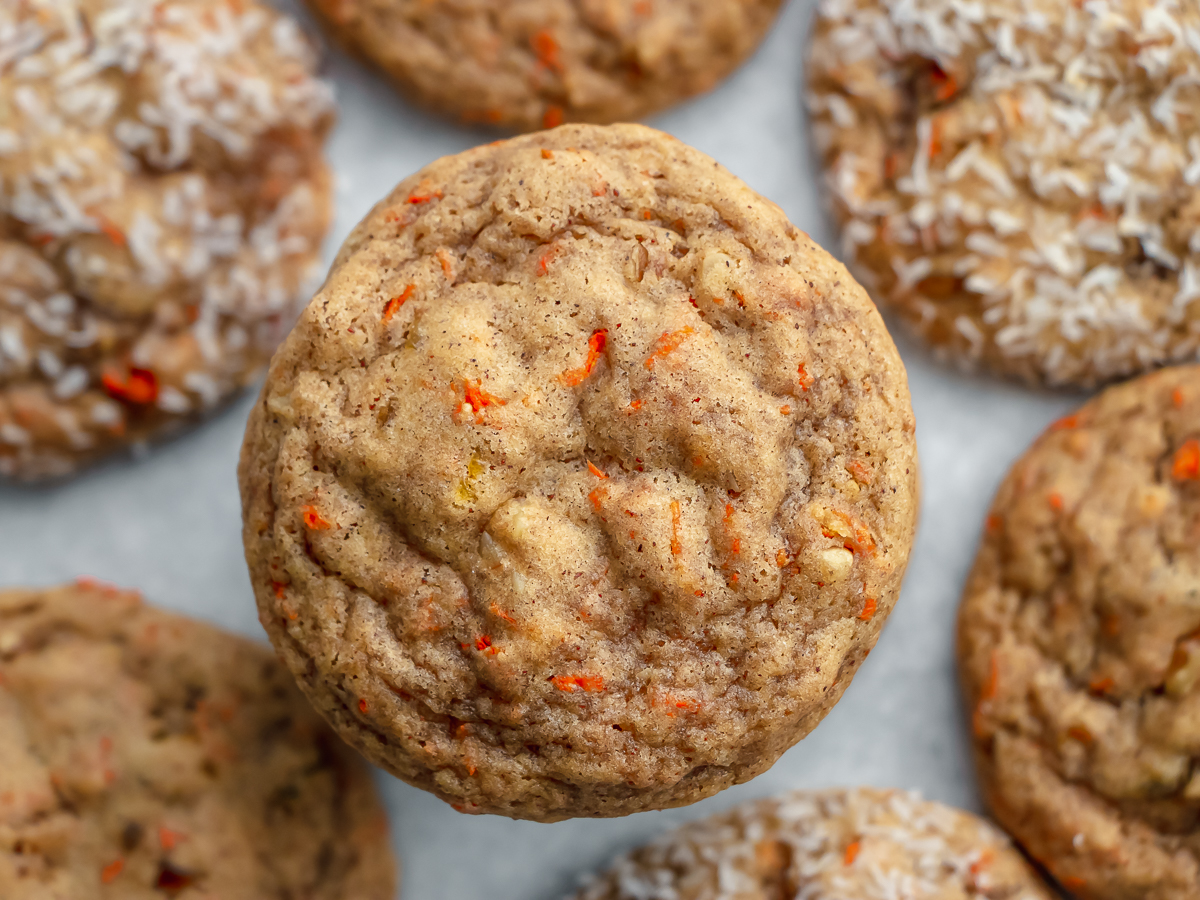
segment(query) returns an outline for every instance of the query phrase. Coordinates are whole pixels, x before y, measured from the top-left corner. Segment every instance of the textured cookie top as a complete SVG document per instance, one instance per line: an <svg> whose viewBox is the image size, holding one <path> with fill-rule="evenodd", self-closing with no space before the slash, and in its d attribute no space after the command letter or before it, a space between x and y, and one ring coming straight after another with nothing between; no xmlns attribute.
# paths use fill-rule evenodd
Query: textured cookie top
<svg viewBox="0 0 1200 900"><path fill-rule="evenodd" d="M290 677L266 649L194 621L143 606L137 595L83 582L58 589L0 591L0 895L7 900L120 898L154 900L181 895L229 900L343 900L392 900L396 881L385 819L365 767L324 725L294 688Z"/></svg>
<svg viewBox="0 0 1200 900"><path fill-rule="evenodd" d="M781 897L808 900L991 900L1049 900L1052 896L1005 836L977 817L903 792L864 788L795 793L736 807L732 811L679 829L628 855L576 896L576 900L776 900Z"/></svg>
<svg viewBox="0 0 1200 900"><path fill-rule="evenodd" d="M695 799L759 771L819 721L870 648L895 600L914 530L916 465L912 418L904 371L884 326L860 287L780 212L711 160L664 134L638 126L569 126L442 159L404 182L352 232L323 288L277 355L249 427L241 467L246 544L262 620L317 704L363 751L396 773L468 808L540 818L616 814Z"/></svg>
<svg viewBox="0 0 1200 900"><path fill-rule="evenodd" d="M565 121L615 122L632 120L712 88L755 49L774 19L782 0L439 0L309 0L339 38L386 70L406 91L437 112L522 130L553 127Z"/></svg>
<svg viewBox="0 0 1200 900"><path fill-rule="evenodd" d="M0 4L0 475L31 478L66 474L80 461L160 431L216 404L262 365L292 318L328 220L329 186L319 147L332 113L331 90L313 78L314 56L294 22L253 0L25 0Z"/></svg>
<svg viewBox="0 0 1200 900"><path fill-rule="evenodd" d="M1072 889L1087 897L1195 898L1200 869L1200 776L1194 772L1200 741L1200 367L1165 370L1110 389L1050 429L1015 467L998 494L960 615L960 658L987 793L998 818Z"/></svg>
<svg viewBox="0 0 1200 900"><path fill-rule="evenodd" d="M1156 363L1195 358L1200 340L1200 101L1200 7L1192 0L992 0L977 4L952 0L824 0L811 45L810 104L836 213L843 225L843 252L877 298L887 300L940 351L958 360L1031 380L1059 384L1089 384L1143 370Z"/></svg>

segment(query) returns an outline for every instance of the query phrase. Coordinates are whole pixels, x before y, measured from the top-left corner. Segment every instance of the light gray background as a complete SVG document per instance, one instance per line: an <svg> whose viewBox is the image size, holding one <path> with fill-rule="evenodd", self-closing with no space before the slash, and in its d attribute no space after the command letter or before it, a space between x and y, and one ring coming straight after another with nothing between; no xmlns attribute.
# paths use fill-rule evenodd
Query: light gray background
<svg viewBox="0 0 1200 900"><path fill-rule="evenodd" d="M460 815L434 798L380 773L379 781L390 809L395 846L403 861L403 896L428 900L486 897L490 900L554 900L566 894L583 874L671 825L724 809L735 802L793 788L864 784L920 789L929 798L977 808L954 675L952 640L955 609L990 498L1007 467L1048 423L1080 402L1078 397L1042 394L984 378L965 377L933 362L919 346L897 335L912 385L923 480L921 525L902 596L876 648L838 705L819 728L758 779L686 809L607 820L582 820L546 825ZM241 549L235 462L250 401L248 396L193 432L151 451L147 459L111 463L49 490L0 487L0 584L51 584L86 574L140 589L154 601L261 639ZM791 220L827 247L836 247L820 199L805 130L802 100L803 56L814 0L792 0L757 56L712 94L657 117L651 123L711 155L783 208ZM332 50L325 69L337 86L341 116L329 148L339 181L336 224L327 247L327 260L356 221L396 182L436 158L495 138L491 133L460 127L418 111L395 95L379 76Z"/></svg>

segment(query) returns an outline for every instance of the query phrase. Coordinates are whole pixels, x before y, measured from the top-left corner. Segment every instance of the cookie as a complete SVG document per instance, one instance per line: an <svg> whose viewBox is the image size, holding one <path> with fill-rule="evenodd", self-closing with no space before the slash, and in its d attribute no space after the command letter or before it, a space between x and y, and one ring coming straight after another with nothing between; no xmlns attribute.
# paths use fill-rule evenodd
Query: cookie
<svg viewBox="0 0 1200 900"><path fill-rule="evenodd" d="M1049 430L1017 464L999 491L963 601L959 624L959 665L974 729L975 755L985 797L997 819L1078 898L1176 900L1200 897L1200 777L1195 768L1200 742L1200 366L1167 369L1109 389Z"/></svg>
<svg viewBox="0 0 1200 900"><path fill-rule="evenodd" d="M899 791L861 788L795 793L741 805L724 814L687 825L626 856L575 896L575 900L643 900L668 897L674 900L764 900L801 897L807 900L992 900L1051 900L1052 895L1003 834L973 815Z"/></svg>
<svg viewBox="0 0 1200 900"><path fill-rule="evenodd" d="M754 52L775 18L782 0L520 0L438 0L307 0L333 35L352 52L376 64L407 94L429 109L470 122L481 122L518 130L550 128L567 121L607 123L637 119L713 88Z"/></svg>
<svg viewBox="0 0 1200 900"><path fill-rule="evenodd" d="M142 605L138 595L83 580L57 589L0 591L0 895L8 900L119 898L154 900L181 895L247 900L282 898L392 900L396 878L386 820L365 766L315 715L269 650L195 621Z"/></svg>
<svg viewBox="0 0 1200 900"><path fill-rule="evenodd" d="M815 726L843 693L893 607L913 537L917 473L911 409L903 366L873 305L851 277L773 206L703 154L646 127L579 125L501 142L438 161L401 183L351 233L323 287L273 360L264 391L250 418L240 466L245 548L263 624L309 697L342 735L382 767L466 810L542 820L615 815L689 803L759 773Z"/></svg>
<svg viewBox="0 0 1200 900"><path fill-rule="evenodd" d="M332 118L332 91L313 77L314 53L294 22L255 0L25 0L0 4L0 475L23 480L62 476L118 448L140 445L210 411L260 373L309 290L330 216L331 188L320 148Z"/></svg>
<svg viewBox="0 0 1200 900"><path fill-rule="evenodd" d="M887 303L943 358L1038 384L1087 386L1147 370L1155 365L1197 359L1200 335L1200 96L1194 82L1200 67L1200 8L1194 2L1007 0L965 5L956 0L823 0L810 47L809 103L832 204L842 232L842 255L877 300Z"/></svg>

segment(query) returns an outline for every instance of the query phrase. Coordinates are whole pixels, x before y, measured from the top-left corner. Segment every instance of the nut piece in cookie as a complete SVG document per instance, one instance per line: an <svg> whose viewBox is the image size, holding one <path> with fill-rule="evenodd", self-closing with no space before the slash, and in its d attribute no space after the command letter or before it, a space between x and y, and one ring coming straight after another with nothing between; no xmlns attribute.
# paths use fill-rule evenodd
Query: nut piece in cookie
<svg viewBox="0 0 1200 900"><path fill-rule="evenodd" d="M393 900L396 878L386 819L366 767L315 715L269 649L187 618L143 605L138 595L82 578L77 584L56 588L0 591L0 896L8 900L91 900L98 897L144 900L196 896L238 900L291 897L319 900Z"/></svg>
<svg viewBox="0 0 1200 900"><path fill-rule="evenodd" d="M913 537L917 472L911 408L902 364L875 308L853 278L771 205L707 157L658 131L627 126L566 126L441 159L402 183L351 233L323 287L277 355L247 430L240 467L245 547L263 624L313 702L346 738L385 768L467 810L544 820L615 815L688 803L758 774L815 726L842 694L894 605Z"/></svg>
<svg viewBox="0 0 1200 900"><path fill-rule="evenodd" d="M944 358L1036 383L1087 386L1144 371L1158 364L1196 360L1200 339L1200 59L1200 6L1196 2L1003 0L964 4L954 0L823 0L810 44L809 105L835 214L842 228L842 253L876 299L887 303Z"/></svg>
<svg viewBox="0 0 1200 900"><path fill-rule="evenodd" d="M25 480L60 477L105 454L161 436L213 410L260 372L308 292L330 216L330 181L320 149L332 119L332 91L313 77L315 55L295 23L257 0L26 0L0 4L0 476Z"/></svg>
<svg viewBox="0 0 1200 900"><path fill-rule="evenodd" d="M1200 778L1195 771L1200 742L1200 366L1170 368L1109 389L1047 431L1015 466L998 493L962 604L959 622L959 660L983 792L996 818L1075 895L1096 900L1139 897L1149 900L1195 899L1200 878Z"/></svg>
<svg viewBox="0 0 1200 900"><path fill-rule="evenodd" d="M781 7L781 0L521 0L434 0L308 0L331 34L354 53L376 64L407 94L431 110L468 121L527 131L574 121L605 123L634 120L713 88L756 50Z"/></svg>
<svg viewBox="0 0 1200 900"><path fill-rule="evenodd" d="M842 900L846 898L903 898L914 900L1050 900L1054 896L1003 834L974 815L898 791L861 788L794 793L743 805L721 815L684 826L621 859L575 896L574 900L640 900L651 897L709 900L732 897L760 900L803 897L807 900Z"/></svg>

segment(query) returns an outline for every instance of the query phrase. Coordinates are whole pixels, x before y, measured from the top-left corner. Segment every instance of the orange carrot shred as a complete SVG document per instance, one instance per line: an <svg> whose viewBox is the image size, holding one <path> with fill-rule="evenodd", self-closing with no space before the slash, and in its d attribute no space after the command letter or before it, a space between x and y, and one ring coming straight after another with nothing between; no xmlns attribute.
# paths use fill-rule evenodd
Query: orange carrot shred
<svg viewBox="0 0 1200 900"><path fill-rule="evenodd" d="M429 202L434 199L442 199L443 193L440 189L431 191L427 190L423 193L418 193L422 189L418 187L418 192L414 192L407 199L407 203L416 205Z"/></svg>
<svg viewBox="0 0 1200 900"><path fill-rule="evenodd" d="M673 499L670 504L672 523L671 551L673 555L679 555L682 549L679 534L679 528L681 517L681 509L679 501Z"/></svg>
<svg viewBox="0 0 1200 900"><path fill-rule="evenodd" d="M786 550L780 548L776 554L776 562L778 567L785 568L789 561Z"/></svg>
<svg viewBox="0 0 1200 900"><path fill-rule="evenodd" d="M782 415L789 415L791 411L790 405L786 404L781 406L779 410Z"/></svg>
<svg viewBox="0 0 1200 900"><path fill-rule="evenodd" d="M559 57L559 45L548 29L542 29L532 35L531 40L531 45L540 64L545 67L558 72L562 71L561 61Z"/></svg>
<svg viewBox="0 0 1200 900"><path fill-rule="evenodd" d="M604 680L602 676L584 674L569 676L555 676L550 679L553 685L558 689L569 693L581 690L588 692L604 691Z"/></svg>
<svg viewBox="0 0 1200 900"><path fill-rule="evenodd" d="M454 271L453 266L453 260L448 248L439 248L435 254L441 265L445 277L452 280Z"/></svg>
<svg viewBox="0 0 1200 900"><path fill-rule="evenodd" d="M101 382L107 393L115 399L138 405L146 405L152 403L157 399L159 391L156 377L152 371L135 367L129 369L128 374L123 378L117 373L110 370L102 373Z"/></svg>
<svg viewBox="0 0 1200 900"><path fill-rule="evenodd" d="M652 218L652 214L651 210L647 209L643 210L641 216L643 220L649 220Z"/></svg>
<svg viewBox="0 0 1200 900"><path fill-rule="evenodd" d="M798 376L801 388L806 393L814 381L813 377L807 373L805 363L801 362L798 367Z"/></svg>
<svg viewBox="0 0 1200 900"><path fill-rule="evenodd" d="M125 234L114 222L102 214L98 213L92 213L92 217L96 219L99 225L101 233L111 241L117 248L123 248L127 246L127 239Z"/></svg>
<svg viewBox="0 0 1200 900"><path fill-rule="evenodd" d="M549 264L557 254L558 250L557 245L552 244L543 251L538 260L536 272L538 277L546 276L549 270Z"/></svg>
<svg viewBox="0 0 1200 900"><path fill-rule="evenodd" d="M1200 479L1200 441L1194 438L1185 441L1175 454L1172 465L1172 477L1179 481Z"/></svg>
<svg viewBox="0 0 1200 900"><path fill-rule="evenodd" d="M548 160L553 158L553 153L550 149L542 148L541 151L541 158Z"/></svg>
<svg viewBox="0 0 1200 900"><path fill-rule="evenodd" d="M277 599L284 600L286 586L284 583L278 582L272 582L273 591Z"/></svg>
<svg viewBox="0 0 1200 900"><path fill-rule="evenodd" d="M506 406L506 402L482 389L481 380L471 381L464 378L463 385L464 397L463 402L471 407L475 414L477 423L482 423L482 410L491 405Z"/></svg>
<svg viewBox="0 0 1200 900"><path fill-rule="evenodd" d="M1095 739L1089 730L1082 726L1075 725L1068 728L1067 732L1068 736L1084 744L1089 744Z"/></svg>
<svg viewBox="0 0 1200 900"><path fill-rule="evenodd" d="M644 363L645 368L653 370L656 358L664 357L677 349L687 338L695 333L689 325L674 332L663 333L652 346L651 352Z"/></svg>
<svg viewBox="0 0 1200 900"><path fill-rule="evenodd" d="M105 884L112 884L121 873L124 867L124 859L118 858L101 869L101 881Z"/></svg>
<svg viewBox="0 0 1200 900"><path fill-rule="evenodd" d="M644 401L640 399L635 399L630 402L629 407L634 410L639 410L644 406Z"/></svg>
<svg viewBox="0 0 1200 900"><path fill-rule="evenodd" d="M1050 431L1070 430L1078 427L1080 423L1080 418L1078 414L1073 414L1061 418L1055 421L1050 427Z"/></svg>
<svg viewBox="0 0 1200 900"><path fill-rule="evenodd" d="M583 366L579 368L566 371L560 377L563 382L570 386L576 386L583 382L592 372L603 354L607 343L608 329L598 329L589 337L587 358Z"/></svg>
<svg viewBox="0 0 1200 900"><path fill-rule="evenodd" d="M305 526L311 530L328 530L333 528L333 524L324 518L320 513L315 506L310 504L302 507L302 513Z"/></svg>
<svg viewBox="0 0 1200 900"><path fill-rule="evenodd" d="M158 833L159 844L164 851L169 851L175 848L182 839L183 835L170 829L165 826L160 826Z"/></svg>
<svg viewBox="0 0 1200 900"><path fill-rule="evenodd" d="M408 284L400 294L388 301L383 314L382 321L386 324L410 298L415 289L414 284Z"/></svg>
<svg viewBox="0 0 1200 900"><path fill-rule="evenodd" d="M1175 408L1182 408L1184 404L1184 394L1181 387L1176 387L1172 393L1172 403Z"/></svg>
<svg viewBox="0 0 1200 900"><path fill-rule="evenodd" d="M969 866L969 870L972 876L978 876L982 871L990 866L994 860L994 852L989 848L984 848L980 854L979 858Z"/></svg>
<svg viewBox="0 0 1200 900"><path fill-rule="evenodd" d="M872 597L867 597L864 602L864 606L858 616L859 620L868 621L872 619L877 609L877 600Z"/></svg>
<svg viewBox="0 0 1200 900"><path fill-rule="evenodd" d="M1078 876L1065 876L1058 879L1063 886L1071 890L1077 890L1086 886L1086 880Z"/></svg>
<svg viewBox="0 0 1200 900"><path fill-rule="evenodd" d="M989 659L989 671L988 678L981 695L982 699L988 700L993 699L997 696L999 685L999 660L994 650Z"/></svg>
<svg viewBox="0 0 1200 900"><path fill-rule="evenodd" d="M1000 530L1003 525L1003 516L993 513L988 515L985 526L986 530L989 534L994 534Z"/></svg>
<svg viewBox="0 0 1200 900"><path fill-rule="evenodd" d="M542 124L544 129L552 129L562 124L564 120L564 110L560 107L555 105L551 105L547 107L543 116Z"/></svg>
<svg viewBox="0 0 1200 900"><path fill-rule="evenodd" d="M938 102L944 102L954 97L959 92L959 85L953 74L948 73L938 64L934 61L933 65L932 78L935 89L935 97Z"/></svg>
<svg viewBox="0 0 1200 900"><path fill-rule="evenodd" d="M1093 680L1089 684L1089 691L1094 694L1100 695L1109 692L1115 685L1115 680L1111 677L1105 677Z"/></svg>
<svg viewBox="0 0 1200 900"><path fill-rule="evenodd" d="M494 615L511 623L515 623L516 619L502 609L493 601L490 604L490 610Z"/></svg>
<svg viewBox="0 0 1200 900"><path fill-rule="evenodd" d="M358 702L358 707L361 714L366 714L368 710L368 703L366 699L360 698Z"/></svg>
<svg viewBox="0 0 1200 900"><path fill-rule="evenodd" d="M607 488L603 487L599 487L590 492L588 496L590 501L596 510L600 510L603 500L607 498L608 494Z"/></svg>
<svg viewBox="0 0 1200 900"><path fill-rule="evenodd" d="M1054 491L1049 494L1048 499L1049 504L1054 511L1061 511L1064 507L1064 500L1060 492Z"/></svg>
<svg viewBox="0 0 1200 900"><path fill-rule="evenodd" d="M587 460L587 466L590 473L595 476L602 479L606 479L609 477L592 463Z"/></svg>
<svg viewBox="0 0 1200 900"><path fill-rule="evenodd" d="M853 865L861 849L861 843L858 841L853 841L845 848L843 863L847 866Z"/></svg>

